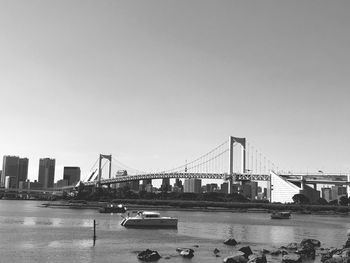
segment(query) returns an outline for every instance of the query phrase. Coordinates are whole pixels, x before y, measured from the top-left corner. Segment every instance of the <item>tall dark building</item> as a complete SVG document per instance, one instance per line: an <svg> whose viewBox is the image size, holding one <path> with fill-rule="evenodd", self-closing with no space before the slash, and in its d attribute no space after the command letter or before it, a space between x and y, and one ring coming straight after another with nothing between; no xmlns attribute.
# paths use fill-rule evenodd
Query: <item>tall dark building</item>
<svg viewBox="0 0 350 263"><path fill-rule="evenodd" d="M2 170L0 183L1 187L10 188L18 188L19 184L20 181L24 182L27 180L28 172L28 166L29 160L26 158L22 158L15 156L4 156L3 159L3 170Z"/></svg>
<svg viewBox="0 0 350 263"><path fill-rule="evenodd" d="M162 191L171 191L170 178L164 178L162 179L162 183L161 187Z"/></svg>
<svg viewBox="0 0 350 263"><path fill-rule="evenodd" d="M28 178L28 166L29 162L28 158L20 158L19 161L19 170L18 179L17 183L19 187L20 182L26 182Z"/></svg>
<svg viewBox="0 0 350 263"><path fill-rule="evenodd" d="M67 180L68 181L68 185L74 185L80 181L81 172L80 167L64 167L63 178L63 180Z"/></svg>
<svg viewBox="0 0 350 263"><path fill-rule="evenodd" d="M54 185L55 164L55 159L45 158L44 159L40 159L39 164L39 170L38 181L41 185L42 183L43 188L52 188Z"/></svg>

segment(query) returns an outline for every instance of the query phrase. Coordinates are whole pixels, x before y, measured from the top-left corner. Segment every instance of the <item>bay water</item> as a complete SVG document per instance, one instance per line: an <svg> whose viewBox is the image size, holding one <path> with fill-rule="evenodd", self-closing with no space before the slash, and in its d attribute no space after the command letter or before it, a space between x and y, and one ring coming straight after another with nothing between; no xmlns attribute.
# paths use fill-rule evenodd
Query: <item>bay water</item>
<svg viewBox="0 0 350 263"><path fill-rule="evenodd" d="M291 220L272 220L268 213L211 212L187 211L161 211L161 215L177 217L179 220L178 229L127 229L120 225L121 218L120 214L102 214L93 209L75 209L42 207L42 201L0 200L0 262L52 262L140 262L137 258L137 253L146 249L157 250L162 257L158 262L222 262L223 258L231 254L240 247L249 245L254 252L264 249L272 250L293 242L299 242L305 238L312 238L320 240L323 247L342 247L346 240L346 234L350 227L350 216L306 215L293 214ZM190 261L179 256L175 250L179 247L189 247L195 250L195 255ZM228 238L233 238L240 242L239 246L231 247L224 245L223 241ZM97 238L94 246L93 237L93 219L97 222L96 232ZM268 262L281 262L281 258L268 256ZM216 257L212 251L216 248L220 250L220 257Z"/></svg>

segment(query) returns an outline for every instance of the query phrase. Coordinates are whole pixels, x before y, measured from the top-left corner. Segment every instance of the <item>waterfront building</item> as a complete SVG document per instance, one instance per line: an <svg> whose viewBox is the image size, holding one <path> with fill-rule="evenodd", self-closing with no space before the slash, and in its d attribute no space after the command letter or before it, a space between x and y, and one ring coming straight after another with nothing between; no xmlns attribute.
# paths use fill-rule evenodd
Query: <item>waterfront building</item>
<svg viewBox="0 0 350 263"><path fill-rule="evenodd" d="M182 182L178 177L177 179L176 177L175 182L173 189L174 192L183 192L183 186Z"/></svg>
<svg viewBox="0 0 350 263"><path fill-rule="evenodd" d="M247 198L251 199L251 190L252 192L251 185L248 183L243 183L242 186L242 195Z"/></svg>
<svg viewBox="0 0 350 263"><path fill-rule="evenodd" d="M36 180L33 181L35 182L29 182L31 181L26 182L30 185L26 188L36 190L44 188L43 187L43 185L39 182Z"/></svg>
<svg viewBox="0 0 350 263"><path fill-rule="evenodd" d="M264 188L263 191L263 198L266 199L267 199L268 195L268 188Z"/></svg>
<svg viewBox="0 0 350 263"><path fill-rule="evenodd" d="M45 158L39 160L39 166L38 183L42 185L43 188L52 188L54 185L55 165L55 159Z"/></svg>
<svg viewBox="0 0 350 263"><path fill-rule="evenodd" d="M66 180L67 180L69 186L74 185L76 185L80 180L81 172L80 167L64 167L63 175L63 179Z"/></svg>
<svg viewBox="0 0 350 263"><path fill-rule="evenodd" d="M117 183L110 186L110 187L115 189L118 188L123 188L128 187L130 186L128 182L120 182L122 183ZM127 170L118 170L116 173L116 177L126 176L128 175Z"/></svg>
<svg viewBox="0 0 350 263"><path fill-rule="evenodd" d="M58 180L54 185L55 189L57 186L57 188L61 188L67 186L68 186L72 185L68 183L70 182L66 179L60 179L62 180Z"/></svg>
<svg viewBox="0 0 350 263"><path fill-rule="evenodd" d="M235 193L242 194L243 190L242 185L238 183L232 183L231 186L231 193Z"/></svg>
<svg viewBox="0 0 350 263"><path fill-rule="evenodd" d="M320 197L320 192L303 183L299 182L291 182L286 179L282 176L275 173L272 171L270 172L271 182L271 202L293 203L293 199L292 199L295 194L302 194L308 198L310 202L317 201Z"/></svg>
<svg viewBox="0 0 350 263"><path fill-rule="evenodd" d="M331 188L327 187L323 187L322 189L321 187L322 198L326 200L328 202L332 201L332 193Z"/></svg>
<svg viewBox="0 0 350 263"><path fill-rule="evenodd" d="M25 182L27 180L28 174L28 166L29 162L28 158L19 158L19 169L17 185L18 183L18 186L20 182Z"/></svg>
<svg viewBox="0 0 350 263"><path fill-rule="evenodd" d="M254 181L252 181L250 182L251 188L251 200L253 200L257 199L258 195L258 183Z"/></svg>
<svg viewBox="0 0 350 263"><path fill-rule="evenodd" d="M152 184L146 184L145 187L145 191L148 192L153 192L153 188Z"/></svg>
<svg viewBox="0 0 350 263"><path fill-rule="evenodd" d="M139 190L142 191L151 192L153 191L152 180L153 179L144 179L146 180L142 180L142 184L140 185L139 186Z"/></svg>
<svg viewBox="0 0 350 263"><path fill-rule="evenodd" d="M3 159L3 167L1 175L1 179L0 183L1 187L10 188L18 188L19 186L19 182L23 182L27 180L28 170L28 166L29 160L26 158L21 158L17 156L4 156Z"/></svg>
<svg viewBox="0 0 350 263"><path fill-rule="evenodd" d="M189 179L185 179L184 186L184 192L201 193L201 179L191 178Z"/></svg>
<svg viewBox="0 0 350 263"><path fill-rule="evenodd" d="M345 186L342 186L336 185L331 187L331 196L332 200L334 200L338 199L342 196L347 196L347 190Z"/></svg>
<svg viewBox="0 0 350 263"><path fill-rule="evenodd" d="M242 185L242 191L241 191L243 195L244 196L252 200L253 200L257 199L258 193L258 183L256 182L250 181L252 182L244 182Z"/></svg>
<svg viewBox="0 0 350 263"><path fill-rule="evenodd" d="M163 178L162 181L161 190L163 191L167 191L165 192L171 191L170 178Z"/></svg>
<svg viewBox="0 0 350 263"><path fill-rule="evenodd" d="M130 190L137 191L139 191L139 180L137 180L129 182L129 184Z"/></svg>
<svg viewBox="0 0 350 263"><path fill-rule="evenodd" d="M218 189L218 185L216 183L212 183L210 184L206 184L206 186L205 191L208 192L216 192Z"/></svg>
<svg viewBox="0 0 350 263"><path fill-rule="evenodd" d="M226 182L225 182L221 184L221 192L223 193L228 194L228 185L230 185Z"/></svg>
<svg viewBox="0 0 350 263"><path fill-rule="evenodd" d="M153 187L152 184L152 179L144 179L146 180L142 180L142 186L141 184L140 189L141 191L152 192Z"/></svg>

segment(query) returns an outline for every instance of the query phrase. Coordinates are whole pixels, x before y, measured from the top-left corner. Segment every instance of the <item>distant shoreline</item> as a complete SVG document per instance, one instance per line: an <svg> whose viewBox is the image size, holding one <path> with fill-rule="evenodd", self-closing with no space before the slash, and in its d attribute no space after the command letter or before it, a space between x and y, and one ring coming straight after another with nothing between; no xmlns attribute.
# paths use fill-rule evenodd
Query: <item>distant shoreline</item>
<svg viewBox="0 0 350 263"><path fill-rule="evenodd" d="M218 212L265 213L270 213L274 211L290 211L296 214L343 215L349 215L350 210L350 206L309 205L285 204L255 203L218 202L204 201L195 201L173 200L154 200L116 199L112 201L118 203L125 205L129 211L134 210L166 210L189 211ZM83 201L75 200L74 202L64 201L56 201L43 203L44 207L61 208L90 209L98 209L109 202L103 202Z"/></svg>

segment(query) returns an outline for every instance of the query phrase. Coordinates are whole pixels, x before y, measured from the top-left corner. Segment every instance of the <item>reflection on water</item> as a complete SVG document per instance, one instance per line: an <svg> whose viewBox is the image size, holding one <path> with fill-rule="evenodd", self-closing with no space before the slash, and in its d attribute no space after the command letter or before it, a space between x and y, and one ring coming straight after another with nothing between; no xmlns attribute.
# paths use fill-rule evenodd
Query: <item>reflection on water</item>
<svg viewBox="0 0 350 263"><path fill-rule="evenodd" d="M49 242L48 247L55 248L69 249L73 248L78 249L89 248L93 245L93 241L90 239L80 240L76 240L72 239L74 240L65 240L55 241Z"/></svg>
<svg viewBox="0 0 350 263"><path fill-rule="evenodd" d="M179 218L178 229L157 230L137 229L126 229L120 225L121 215L101 214L94 210L54 209L40 207L40 202L13 201L6 201L0 200L0 229L1 241L0 246L1 262L94 262L138 262L135 252L149 248L158 250L162 255L177 255L175 247L199 245L196 249L196 256L190 261L195 262L222 262L222 258L213 258L212 252L215 247L222 251L223 256L230 254L233 250L223 244L223 240L232 237L244 244L250 245L254 249L278 247L293 242L299 242L304 238L313 238L321 240L324 247L340 247L344 244L346 231L350 226L349 217L312 216L308 215L293 215L292 220L271 220L268 214L258 213L236 213L222 212L218 213L173 211L162 211L163 216L175 216ZM97 240L94 248L92 239L94 218L97 222ZM181 257L171 257L171 262L183 262ZM280 262L279 258L271 260L273 262ZM167 262L164 258L158 263Z"/></svg>
<svg viewBox="0 0 350 263"><path fill-rule="evenodd" d="M275 244L279 244L284 243L284 241L288 240L293 241L297 239L294 239L295 233L295 228L290 227L272 226L270 227L269 228L269 232L267 236L269 235L272 243Z"/></svg>

